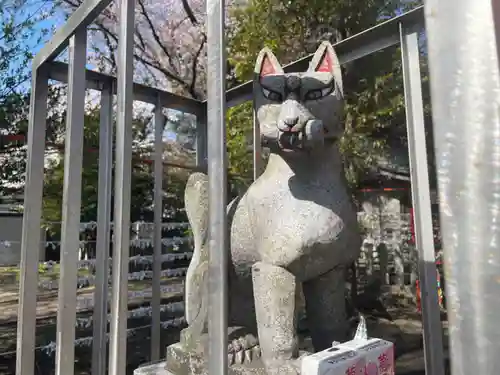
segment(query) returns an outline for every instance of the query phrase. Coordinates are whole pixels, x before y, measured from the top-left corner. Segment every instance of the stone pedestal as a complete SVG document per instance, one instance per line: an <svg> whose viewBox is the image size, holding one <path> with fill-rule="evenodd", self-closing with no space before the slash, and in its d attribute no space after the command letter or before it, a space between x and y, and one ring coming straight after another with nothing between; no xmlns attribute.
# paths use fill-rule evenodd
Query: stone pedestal
<svg viewBox="0 0 500 375"><path fill-rule="evenodd" d="M167 347L167 355L166 368L167 374L170 373L176 375L208 375L208 357L199 353L190 353L185 351L181 343L177 343ZM251 362L242 364L234 364L229 366L228 371L228 375L265 375L266 373L261 358L254 358Z"/></svg>
<svg viewBox="0 0 500 375"><path fill-rule="evenodd" d="M169 372L166 368L166 361L162 361L162 362L151 364L146 365L138 368L134 370L133 375L176 375Z"/></svg>
<svg viewBox="0 0 500 375"><path fill-rule="evenodd" d="M181 332L180 342L167 347L166 356L166 369L170 372L176 375L203 375L208 374L209 339L207 332L196 338L191 336L189 327ZM256 374L265 374L263 364L260 358L260 348L257 341L255 333L241 327L228 327L228 351L229 375Z"/></svg>
<svg viewBox="0 0 500 375"><path fill-rule="evenodd" d="M166 352L166 360L158 363L150 364L138 368L134 371L134 375L208 375L208 334L204 334L196 340L189 341L189 331L184 330L181 334L180 342L168 346ZM247 345L250 344L250 348L243 350L238 359L236 354L230 354L229 362L228 375L267 375L260 354L260 349L256 342L252 343L252 339L253 335L241 327L231 327L228 329L229 343L234 342L235 339L247 337ZM302 355L308 352L312 352L312 346L310 338L301 336L300 354ZM189 346L190 350L186 350Z"/></svg>

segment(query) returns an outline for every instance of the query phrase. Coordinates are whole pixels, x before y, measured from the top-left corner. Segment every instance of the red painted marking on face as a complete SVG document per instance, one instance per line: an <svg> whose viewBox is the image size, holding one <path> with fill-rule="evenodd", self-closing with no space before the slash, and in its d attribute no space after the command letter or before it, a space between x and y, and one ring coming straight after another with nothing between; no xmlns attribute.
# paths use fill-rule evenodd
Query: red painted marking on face
<svg viewBox="0 0 500 375"><path fill-rule="evenodd" d="M326 49L325 52L322 57L321 61L316 70L318 72L333 72L333 62L331 56Z"/></svg>
<svg viewBox="0 0 500 375"><path fill-rule="evenodd" d="M270 59L267 54L266 54L263 59L260 75L261 77L264 76L277 73L276 72L275 68L273 65Z"/></svg>

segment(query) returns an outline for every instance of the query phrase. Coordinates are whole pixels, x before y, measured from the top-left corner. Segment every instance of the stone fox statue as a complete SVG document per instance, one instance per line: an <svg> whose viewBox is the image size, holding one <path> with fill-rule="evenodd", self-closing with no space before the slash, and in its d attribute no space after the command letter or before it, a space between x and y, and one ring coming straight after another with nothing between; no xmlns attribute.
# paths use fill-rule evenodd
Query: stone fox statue
<svg viewBox="0 0 500 375"><path fill-rule="evenodd" d="M331 347L332 341L344 341L347 330L345 311L344 268L357 259L360 249L360 237L358 232L356 211L346 185L337 141L343 132L343 92L341 72L337 57L330 43L323 42L315 54L307 71L300 73L285 73L272 52L266 48L259 54L255 68L254 91L254 105L263 143L271 151L266 170L249 188L244 195L230 203L228 210L230 229L229 309L229 325L243 327L257 334L263 363L268 373L297 373L297 359L299 355L297 328L297 296L300 285L304 294L308 324L315 351ZM194 236L195 249L186 280L186 315L191 337L203 334L206 323L206 297L208 249L208 180L206 174L196 173L190 176L185 193L185 205ZM251 345L244 340L239 340L240 348Z"/></svg>

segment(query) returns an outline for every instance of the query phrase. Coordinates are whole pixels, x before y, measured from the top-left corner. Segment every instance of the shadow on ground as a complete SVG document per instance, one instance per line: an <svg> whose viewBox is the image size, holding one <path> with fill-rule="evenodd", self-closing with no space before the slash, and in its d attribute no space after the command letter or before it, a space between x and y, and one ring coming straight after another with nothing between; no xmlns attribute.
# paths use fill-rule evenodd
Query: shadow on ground
<svg viewBox="0 0 500 375"><path fill-rule="evenodd" d="M425 369L421 317L407 293L389 293L381 298L392 320L371 316L366 313L368 334L373 337L377 337L392 341L395 345L396 369L396 375L425 375ZM134 369L150 361L149 355L150 349L150 317L129 319L128 328L142 327L146 326L146 328L136 330L133 335L128 337L127 358L127 374L132 374ZM0 352L7 353L0 356L0 375L15 374L15 360L16 322L0 325ZM55 341L55 317L49 317L38 321L37 328L37 345L42 346L51 341ZM79 375L91 375L91 346L75 348L75 373ZM36 375L54 375L55 355L38 349L36 356ZM161 346L165 347L178 341L181 327L163 330ZM444 334L445 358L448 351L447 323L445 313L442 317ZM77 337L83 337L92 335L91 329L77 329ZM162 320L173 319L174 315L162 316ZM174 302L180 300L182 296L168 300L168 302ZM446 361L446 374L450 374L448 361ZM91 314L90 311L83 314Z"/></svg>

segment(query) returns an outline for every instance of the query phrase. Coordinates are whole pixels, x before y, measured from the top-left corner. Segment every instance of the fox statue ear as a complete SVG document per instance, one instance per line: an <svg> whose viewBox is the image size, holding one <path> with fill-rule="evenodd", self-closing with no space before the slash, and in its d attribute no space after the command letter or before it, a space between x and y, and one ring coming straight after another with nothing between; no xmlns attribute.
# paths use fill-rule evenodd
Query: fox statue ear
<svg viewBox="0 0 500 375"><path fill-rule="evenodd" d="M314 55L310 63L308 71L311 72L313 71L318 72L328 72L334 74L336 70L341 69L335 52L330 42L324 40L320 45Z"/></svg>
<svg viewBox="0 0 500 375"><path fill-rule="evenodd" d="M265 47L260 52L257 59L254 71L259 77L263 77L267 75L274 74L283 74L284 72L276 57L269 48Z"/></svg>
<svg viewBox="0 0 500 375"><path fill-rule="evenodd" d="M309 67L308 72L325 72L330 73L334 76L336 83L342 93L342 83L341 70L339 62L336 54L331 43L327 41L323 41L318 48L313 57L310 63Z"/></svg>

